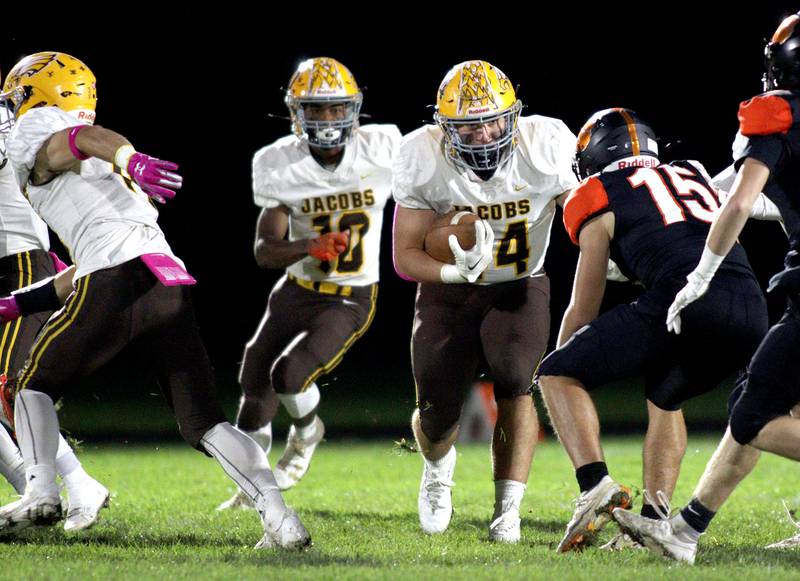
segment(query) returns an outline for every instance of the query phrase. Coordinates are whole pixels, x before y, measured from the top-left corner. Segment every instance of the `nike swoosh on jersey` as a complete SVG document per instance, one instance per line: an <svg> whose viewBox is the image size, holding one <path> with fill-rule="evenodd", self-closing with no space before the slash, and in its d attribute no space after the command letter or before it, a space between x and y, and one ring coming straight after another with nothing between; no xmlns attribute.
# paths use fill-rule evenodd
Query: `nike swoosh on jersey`
<svg viewBox="0 0 800 581"><path fill-rule="evenodd" d="M528 184L524 184L520 186L513 186L514 191L517 192L521 191L527 188L528 186Z"/></svg>

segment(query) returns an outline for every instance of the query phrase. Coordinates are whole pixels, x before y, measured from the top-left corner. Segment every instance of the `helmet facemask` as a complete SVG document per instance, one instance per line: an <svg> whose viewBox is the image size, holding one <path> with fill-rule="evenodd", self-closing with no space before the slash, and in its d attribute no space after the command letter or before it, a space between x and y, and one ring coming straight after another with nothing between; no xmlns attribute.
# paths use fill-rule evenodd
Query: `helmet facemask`
<svg viewBox="0 0 800 581"><path fill-rule="evenodd" d="M305 137L312 146L323 149L329 149L344 146L351 136L354 129L358 127L358 122L362 101L361 93L350 97L312 98L301 98L287 97L286 102L289 109L295 134L301 137ZM330 111L333 115L326 115L326 109ZM314 113L315 108L319 109L318 115ZM332 118L316 118L318 117L334 117Z"/></svg>
<svg viewBox="0 0 800 581"><path fill-rule="evenodd" d="M497 169L509 159L517 144L518 130L518 121L522 106L521 101L516 101L511 107L498 113L466 118L454 118L446 117L437 112L434 116L435 120L444 134L446 155L456 163L465 165L474 171L489 171ZM487 143L487 137L491 139Z"/></svg>

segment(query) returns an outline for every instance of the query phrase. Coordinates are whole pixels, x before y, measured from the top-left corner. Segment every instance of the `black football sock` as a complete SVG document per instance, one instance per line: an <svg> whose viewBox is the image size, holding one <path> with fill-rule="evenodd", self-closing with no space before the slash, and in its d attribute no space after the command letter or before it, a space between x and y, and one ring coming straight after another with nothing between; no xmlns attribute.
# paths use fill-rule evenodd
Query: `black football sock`
<svg viewBox="0 0 800 581"><path fill-rule="evenodd" d="M688 524L699 533L704 533L716 513L702 505L698 499L693 498L686 507L681 510L681 514L686 523Z"/></svg>
<svg viewBox="0 0 800 581"><path fill-rule="evenodd" d="M596 486L604 477L608 475L608 470L605 462L595 462L593 463L586 464L576 469L576 476L581 492L584 492Z"/></svg>

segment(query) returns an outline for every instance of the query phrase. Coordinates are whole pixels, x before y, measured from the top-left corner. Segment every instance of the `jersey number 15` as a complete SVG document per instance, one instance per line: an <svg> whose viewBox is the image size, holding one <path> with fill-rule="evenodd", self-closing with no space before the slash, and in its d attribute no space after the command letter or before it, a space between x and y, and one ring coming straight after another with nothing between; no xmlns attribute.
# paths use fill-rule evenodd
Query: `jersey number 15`
<svg viewBox="0 0 800 581"><path fill-rule="evenodd" d="M663 165L656 168L640 168L627 179L633 188L644 186L648 189L651 197L662 216L665 226L680 222L686 221L686 212L698 220L711 223L720 207L717 197L703 182L689 178L698 177L696 173L686 168L667 165Z"/></svg>

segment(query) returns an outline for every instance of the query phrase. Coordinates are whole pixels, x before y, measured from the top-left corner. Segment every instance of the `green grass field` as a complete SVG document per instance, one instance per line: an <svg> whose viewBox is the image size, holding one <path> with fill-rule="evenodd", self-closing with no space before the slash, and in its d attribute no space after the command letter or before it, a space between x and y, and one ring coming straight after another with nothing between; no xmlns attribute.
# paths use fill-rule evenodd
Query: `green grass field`
<svg viewBox="0 0 800 581"><path fill-rule="evenodd" d="M523 508L522 542L516 546L498 546L485 540L494 497L486 445L460 445L454 491L455 514L447 534L430 538L419 531L415 506L422 460L415 454L395 452L391 442L327 442L320 448L307 478L286 496L313 534L314 547L303 553L289 554L251 549L261 536L259 520L253 511L215 512L214 507L232 493L234 488L212 461L183 445L87 446L81 454L87 469L113 491L112 505L97 528L78 536L67 536L59 529L26 531L18 538L4 538L1 578L100 579L415 579L552 578L581 579L684 578L798 578L800 552L767 552L761 546L794 533L783 512L781 498L800 506L797 463L765 456L754 473L739 489L702 539L701 553L694 568L664 562L644 552L605 553L592 548L581 554L558 555L553 550L570 515L576 485L568 461L558 444L551 440L539 446ZM640 440L633 438L608 438L605 451L612 472L619 481L635 485L640 482ZM691 440L676 496L677 503L686 501L716 442L707 438ZM12 500L11 488L6 485L1 500ZM604 536L610 536L615 527L610 524Z"/></svg>

